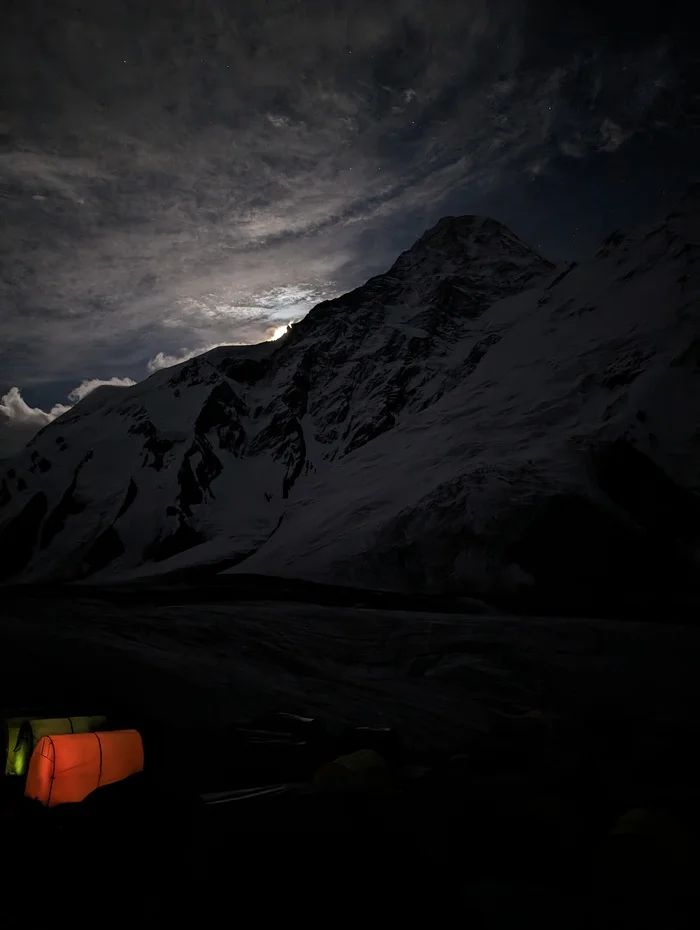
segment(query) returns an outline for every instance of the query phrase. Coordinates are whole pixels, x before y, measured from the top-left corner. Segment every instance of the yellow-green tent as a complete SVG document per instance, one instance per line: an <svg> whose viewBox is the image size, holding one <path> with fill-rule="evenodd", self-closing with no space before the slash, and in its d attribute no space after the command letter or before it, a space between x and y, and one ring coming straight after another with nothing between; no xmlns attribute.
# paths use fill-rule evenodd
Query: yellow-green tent
<svg viewBox="0 0 700 930"><path fill-rule="evenodd" d="M17 717L5 720L5 761L4 774L12 776L25 776L28 770L30 758L36 745L42 737L75 733L87 733L96 731L104 727L107 719L103 716L74 716L61 718Z"/></svg>

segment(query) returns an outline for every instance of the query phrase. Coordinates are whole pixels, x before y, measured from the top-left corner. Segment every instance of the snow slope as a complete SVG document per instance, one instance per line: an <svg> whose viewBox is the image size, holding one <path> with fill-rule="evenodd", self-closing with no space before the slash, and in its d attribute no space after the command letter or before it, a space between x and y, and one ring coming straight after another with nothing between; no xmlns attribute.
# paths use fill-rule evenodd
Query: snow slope
<svg viewBox="0 0 700 930"><path fill-rule="evenodd" d="M20 581L123 578L199 565L386 588L490 593L563 583L573 592L607 585L613 577L628 585L659 562L657 548L688 565L696 557L700 451L699 218L697 191L691 191L672 216L653 230L609 237L593 260L577 266L557 267L529 249L501 224L477 217L444 218L387 271L346 296L319 305L280 341L253 347L220 348L125 389L101 388L41 432L0 480L0 542L13 540L4 577Z"/></svg>

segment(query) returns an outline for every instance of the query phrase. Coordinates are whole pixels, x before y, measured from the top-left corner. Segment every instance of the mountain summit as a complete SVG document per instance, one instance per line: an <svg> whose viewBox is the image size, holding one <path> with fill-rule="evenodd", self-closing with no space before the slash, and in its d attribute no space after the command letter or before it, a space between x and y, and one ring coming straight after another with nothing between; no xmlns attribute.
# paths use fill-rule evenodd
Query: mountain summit
<svg viewBox="0 0 700 930"><path fill-rule="evenodd" d="M610 235L590 262L562 266L544 259L494 219L468 216L443 218L382 274L342 297L320 304L276 343L216 349L128 388L100 388L40 432L0 477L0 537L4 580L25 582L122 579L208 567L391 589L530 599L568 609L594 603L608 591L641 591L674 573L681 583L698 552L699 364L700 226L695 198L691 198L651 231Z"/></svg>

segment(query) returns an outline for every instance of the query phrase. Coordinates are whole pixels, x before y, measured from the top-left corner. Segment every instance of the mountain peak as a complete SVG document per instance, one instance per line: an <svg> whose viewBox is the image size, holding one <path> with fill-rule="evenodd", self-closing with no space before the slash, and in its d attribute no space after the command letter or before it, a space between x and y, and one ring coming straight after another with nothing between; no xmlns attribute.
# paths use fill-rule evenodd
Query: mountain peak
<svg viewBox="0 0 700 930"><path fill-rule="evenodd" d="M449 230L453 232L467 231L482 227L505 228L502 224L492 218L474 214L466 214L464 215L448 215L444 216L432 227L428 228L423 235L428 235L439 232L443 230Z"/></svg>
<svg viewBox="0 0 700 930"><path fill-rule="evenodd" d="M403 253L397 264L410 260L438 253L445 258L457 255L470 261L486 261L490 263L501 259L506 256L538 261L546 261L536 251L525 244L504 224L494 219L478 215L467 214L456 216L451 215L443 217L433 226L427 229L410 249Z"/></svg>
<svg viewBox="0 0 700 930"><path fill-rule="evenodd" d="M452 241L456 243L471 239L478 235L491 235L502 230L507 232L506 227L492 219L476 215L449 215L443 217L435 224L424 232L413 246L413 250L427 244L442 247L447 242Z"/></svg>
<svg viewBox="0 0 700 930"><path fill-rule="evenodd" d="M388 275L393 279L444 276L463 275L473 283L488 284L496 287L499 296L505 296L506 291L522 289L529 280L556 270L557 266L524 243L505 225L491 218L476 215L444 216L432 227L426 230L411 248L401 254L390 270Z"/></svg>

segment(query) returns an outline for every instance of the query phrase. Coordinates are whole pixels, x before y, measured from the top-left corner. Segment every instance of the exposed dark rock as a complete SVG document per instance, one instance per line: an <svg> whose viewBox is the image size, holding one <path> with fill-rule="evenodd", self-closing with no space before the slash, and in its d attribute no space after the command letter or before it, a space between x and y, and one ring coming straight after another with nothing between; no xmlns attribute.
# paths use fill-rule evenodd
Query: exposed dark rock
<svg viewBox="0 0 700 930"><path fill-rule="evenodd" d="M556 495L543 501L533 511L531 523L511 550L512 557L535 579L535 593L569 609L575 608L585 612L587 605L597 606L607 598L612 598L626 591L637 591L654 582L655 560L645 535L619 517L581 495Z"/></svg>
<svg viewBox="0 0 700 930"><path fill-rule="evenodd" d="M171 451L174 445L173 441L157 437L155 434L148 438L144 444L144 448L147 454L144 460L144 465L159 471L164 467L166 454ZM150 454L151 460L147 461Z"/></svg>
<svg viewBox="0 0 700 930"><path fill-rule="evenodd" d="M552 312L552 316L559 316L568 313L574 307L576 302L574 298L569 298L558 306L554 308Z"/></svg>
<svg viewBox="0 0 700 930"><path fill-rule="evenodd" d="M255 455L273 448L278 449L278 455L284 453L288 440L296 431L295 418L287 408L275 413L266 427L252 440L248 450L250 454Z"/></svg>
<svg viewBox="0 0 700 930"><path fill-rule="evenodd" d="M27 489L27 482L21 477L17 479L17 483L16 485L17 491L21 492Z"/></svg>
<svg viewBox="0 0 700 930"><path fill-rule="evenodd" d="M606 422L613 418L616 414L626 407L628 399L628 393L624 392L609 403L606 407L602 415L602 420Z"/></svg>
<svg viewBox="0 0 700 930"><path fill-rule="evenodd" d="M143 435L147 437L143 447L145 451L143 462L143 467L151 467L159 472L164 466L165 455L174 447L174 442L158 436L155 425L148 419L139 417L137 422L128 428L131 435Z"/></svg>
<svg viewBox="0 0 700 930"><path fill-rule="evenodd" d="M126 513L135 500L136 499L138 488L132 476L130 479L125 498L117 514L116 519L117 520Z"/></svg>
<svg viewBox="0 0 700 930"><path fill-rule="evenodd" d="M576 267L578 263L573 261L549 283L545 289L547 291L551 290L555 286L565 277Z"/></svg>
<svg viewBox="0 0 700 930"><path fill-rule="evenodd" d="M595 476L601 489L620 507L626 511L637 523L655 536L690 543L700 538L700 499L692 491L682 488L669 478L648 456L636 449L626 440L620 439L595 450L592 457Z"/></svg>
<svg viewBox="0 0 700 930"><path fill-rule="evenodd" d="M11 501L12 497L8 487L7 482L4 477L0 486L0 507L4 507L6 505Z"/></svg>
<svg viewBox="0 0 700 930"><path fill-rule="evenodd" d="M322 351L322 343L316 342L305 351L300 360L297 370L308 375L312 373L317 366L318 360Z"/></svg>
<svg viewBox="0 0 700 930"><path fill-rule="evenodd" d="M407 353L412 358L424 358L428 356L431 350L432 342L428 337L414 336L409 339L407 346Z"/></svg>
<svg viewBox="0 0 700 930"><path fill-rule="evenodd" d="M412 381L421 375L421 367L417 364L409 364L396 370L392 378L384 381L382 388L383 400L383 406L379 409L378 414L373 420L363 422L358 425L356 418L348 424L344 434L344 439L351 436L342 453L346 454L376 438L393 427L396 423L400 414L409 404L412 397L416 392L416 388L410 386Z"/></svg>
<svg viewBox="0 0 700 930"><path fill-rule="evenodd" d="M180 490L178 497L182 512L191 517L191 507L202 502L203 498L202 491L196 479L190 463L190 458L197 450L194 445L189 452L184 458L178 474L178 479Z"/></svg>
<svg viewBox="0 0 700 930"><path fill-rule="evenodd" d="M124 545L116 529L112 526L109 527L96 538L84 559L84 575L99 571L124 553Z"/></svg>
<svg viewBox="0 0 700 930"><path fill-rule="evenodd" d="M178 480L180 488L178 499L182 513L191 517L191 508L203 502L205 490L211 493L210 485L223 469L222 463L214 453L210 444L205 436L199 436L186 453L178 474ZM196 475L192 468L191 458L197 454L201 456L196 468Z"/></svg>
<svg viewBox="0 0 700 930"><path fill-rule="evenodd" d="M262 360L227 358L217 365L218 370L233 381L249 385L253 385L262 379L269 370L269 362L266 358Z"/></svg>
<svg viewBox="0 0 700 930"><path fill-rule="evenodd" d="M40 525L46 514L48 507L48 501L46 495L42 492L35 493L21 511L0 530L0 551L4 554L0 564L0 580L8 579L22 571L28 563L32 555Z"/></svg>
<svg viewBox="0 0 700 930"><path fill-rule="evenodd" d="M644 235L643 241L647 241L663 232L666 228L664 224L656 227Z"/></svg>
<svg viewBox="0 0 700 930"><path fill-rule="evenodd" d="M429 402L424 402L419 409L424 409L439 400L444 393L456 387L474 371L485 356L489 349L498 343L503 337L501 332L493 331L485 336L474 345L462 363L447 376L443 384L434 397L430 398Z"/></svg>
<svg viewBox="0 0 700 930"><path fill-rule="evenodd" d="M645 455L637 450L627 440L617 440L592 451L593 473L600 487L618 510L608 509L579 495L559 495L545 500L533 511L531 523L512 549L513 558L535 579L533 602L579 613L600 610L606 604L611 612L622 604L644 610L648 599L658 603L673 590L691 590L695 573L691 555L700 538L700 502L695 494L679 487Z"/></svg>
<svg viewBox="0 0 700 930"><path fill-rule="evenodd" d="M176 386L183 383L202 383L202 376L198 360L195 359L185 364L181 370L173 374L167 383L172 386Z"/></svg>
<svg viewBox="0 0 700 930"><path fill-rule="evenodd" d="M196 468L196 478L201 489L208 491L211 495L211 484L221 473L223 469L223 465L217 456L213 452L211 445L205 437L200 437L197 443L201 458Z"/></svg>
<svg viewBox="0 0 700 930"><path fill-rule="evenodd" d="M292 464L291 471L288 471L283 480L282 496L284 499L288 498L290 492L302 472L306 458L306 444L302 426L295 418L289 426L296 438L295 448L290 446L290 456Z"/></svg>
<svg viewBox="0 0 700 930"><path fill-rule="evenodd" d="M601 245L595 257L603 257L609 255L611 251L624 242L625 238L625 234L618 230L608 235Z"/></svg>
<svg viewBox="0 0 700 930"><path fill-rule="evenodd" d="M206 537L183 522L172 534L156 541L144 549L143 558L147 561L160 562L200 544L205 541Z"/></svg>
<svg viewBox="0 0 700 930"><path fill-rule="evenodd" d="M609 367L601 380L601 385L611 390L631 384L644 370L653 353L636 350L617 358Z"/></svg>
<svg viewBox="0 0 700 930"><path fill-rule="evenodd" d="M684 350L671 361L670 367L684 367L696 372L700 372L700 337L692 340L685 350Z"/></svg>
<svg viewBox="0 0 700 930"><path fill-rule="evenodd" d="M354 432L343 450L343 455L347 455L356 449L361 447L391 429L396 423L396 416L388 410L384 410L375 421L362 423ZM351 422L345 432L344 438L349 436L353 424Z"/></svg>
<svg viewBox="0 0 700 930"><path fill-rule="evenodd" d="M471 373L486 354L489 348L497 344L501 340L502 336L499 332L493 332L484 337L483 339L476 343L470 351L467 357L467 364Z"/></svg>
<svg viewBox="0 0 700 930"><path fill-rule="evenodd" d="M328 425L340 424L346 421L350 410L350 402L352 394L352 390L348 388L347 395L344 399L336 408L332 408L327 420ZM320 441L329 441L329 435L327 431L325 437L317 436ZM337 438L337 431L330 431L335 433L333 438Z"/></svg>
<svg viewBox="0 0 700 930"><path fill-rule="evenodd" d="M231 386L225 382L220 382L211 392L202 407L195 424L195 432L200 433L207 433L214 429L227 426L231 423L232 413L235 413L237 417L244 416L248 411L246 404L241 400Z"/></svg>
<svg viewBox="0 0 700 930"><path fill-rule="evenodd" d="M437 286L431 309L446 311L450 315L457 312L470 319L477 318L489 305L474 292L473 285L468 278L457 276L449 276L442 279ZM503 268L504 273L513 268Z"/></svg>
<svg viewBox="0 0 700 930"><path fill-rule="evenodd" d="M303 417L307 411L310 380L308 373L302 369L293 374L292 384L282 397L282 401L286 404L297 418Z"/></svg>
<svg viewBox="0 0 700 930"><path fill-rule="evenodd" d="M239 419L248 413L247 405L239 398L231 386L225 382L221 382L211 393L205 402L195 423L195 431L198 435L203 437L208 433L215 430L219 441L219 447L236 454L242 449L245 441L245 433Z"/></svg>
<svg viewBox="0 0 700 930"><path fill-rule="evenodd" d="M145 435L148 437L155 435L156 430L154 424L149 420L141 416L136 416L137 422L130 426L128 432L133 435Z"/></svg>
<svg viewBox="0 0 700 930"><path fill-rule="evenodd" d="M42 529L40 541L40 548L45 549L58 533L62 531L68 518L82 512L87 504L75 495L79 473L88 458L87 457L77 466L72 481L62 496L60 501L46 519Z"/></svg>

